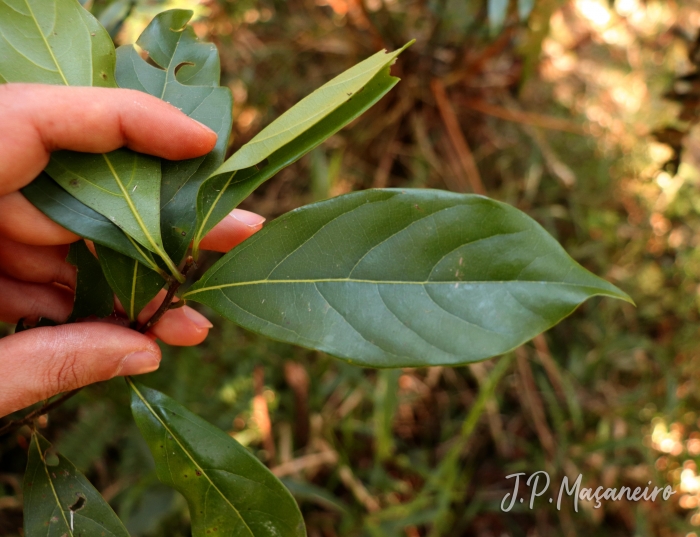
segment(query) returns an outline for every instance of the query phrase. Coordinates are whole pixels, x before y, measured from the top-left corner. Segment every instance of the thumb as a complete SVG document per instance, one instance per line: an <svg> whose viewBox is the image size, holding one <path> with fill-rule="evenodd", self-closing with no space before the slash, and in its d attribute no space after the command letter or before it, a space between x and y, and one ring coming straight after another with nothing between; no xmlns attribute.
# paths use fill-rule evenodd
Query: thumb
<svg viewBox="0 0 700 537"><path fill-rule="evenodd" d="M0 391L0 417L60 393L120 375L135 375L152 371L158 368L161 356L159 346L147 336L126 328L104 323L86 322L75 324L31 329L0 340L0 377L2 384Z"/></svg>

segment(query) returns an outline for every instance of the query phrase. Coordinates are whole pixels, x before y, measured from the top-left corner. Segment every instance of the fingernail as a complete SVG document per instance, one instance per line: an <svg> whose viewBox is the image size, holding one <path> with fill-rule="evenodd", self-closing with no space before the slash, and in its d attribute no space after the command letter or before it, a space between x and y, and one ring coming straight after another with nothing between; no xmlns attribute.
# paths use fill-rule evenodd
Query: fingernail
<svg viewBox="0 0 700 537"><path fill-rule="evenodd" d="M260 225L267 219L255 213L248 211L239 209L235 209L230 215L230 216L239 221L250 227L256 227Z"/></svg>
<svg viewBox="0 0 700 537"><path fill-rule="evenodd" d="M144 374L158 369L160 361L159 357L155 354L147 351L137 351L126 356L122 362L122 366L118 374L122 376Z"/></svg>
<svg viewBox="0 0 700 537"><path fill-rule="evenodd" d="M188 307L184 307L183 310L186 317L197 327L201 329L209 329L213 327L213 324L204 316L195 310Z"/></svg>

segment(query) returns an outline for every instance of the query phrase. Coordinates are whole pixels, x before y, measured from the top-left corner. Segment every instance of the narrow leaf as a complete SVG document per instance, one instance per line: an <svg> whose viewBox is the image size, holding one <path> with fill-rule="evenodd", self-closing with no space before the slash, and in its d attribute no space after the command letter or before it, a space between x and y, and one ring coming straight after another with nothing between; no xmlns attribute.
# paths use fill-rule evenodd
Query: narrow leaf
<svg viewBox="0 0 700 537"><path fill-rule="evenodd" d="M67 261L76 267L77 275L74 304L73 310L68 322L83 318L94 316L101 318L109 316L114 311L113 294L98 261L90 251L82 240L71 244Z"/></svg>
<svg viewBox="0 0 700 537"><path fill-rule="evenodd" d="M118 298L132 323L141 311L156 295L162 289L166 282L161 274L145 267L139 262L111 249L97 245L96 249L101 267L107 282Z"/></svg>
<svg viewBox="0 0 700 537"><path fill-rule="evenodd" d="M116 515L99 493L81 473L64 457L54 452L50 443L36 432L32 436L28 457L28 462L24 482L24 536L29 537L79 537L84 536L129 537L128 533Z"/></svg>
<svg viewBox="0 0 700 537"><path fill-rule="evenodd" d="M412 41L400 49L391 53L383 50L342 73L304 98L274 121L240 149L218 169L217 173L230 172L250 167L260 163L274 152L296 138L351 98L382 70L393 63L400 53L413 43Z"/></svg>
<svg viewBox="0 0 700 537"><path fill-rule="evenodd" d="M193 537L203 537L211 535L226 535L246 537L293 537L306 535L302 518L295 501L288 491L261 462L227 434L192 413L164 394L135 383L128 379L132 392L132 411L137 424L147 442L155 460L159 479L185 496L190 509Z"/></svg>
<svg viewBox="0 0 700 537"><path fill-rule="evenodd" d="M625 293L579 266L539 224L517 209L485 197L430 190L387 190L358 192L303 207L276 220L218 261L183 297L206 304L239 325L279 340L321 350L364 366L394 367L468 363L505 353L559 322L585 300L597 294L631 301Z"/></svg>
<svg viewBox="0 0 700 537"><path fill-rule="evenodd" d="M194 242L195 252L199 243L209 230L254 191L258 186L284 168L300 158L366 111L398 83L399 79L390 75L388 66L381 70L366 84L362 90L315 125L293 140L269 155L265 163L238 171L215 174L202 185L197 200L197 209L198 227Z"/></svg>
<svg viewBox="0 0 700 537"><path fill-rule="evenodd" d="M121 46L117 52L117 79L121 87L139 90L160 98L179 108L186 114L211 128L218 136L216 147L206 156L183 161L162 160L161 207L161 228L165 249L176 262L181 260L187 251L196 223L195 205L200 184L223 162L231 129L232 96L228 88L219 87L220 65L218 51L214 45L198 42L192 28L186 25L193 13L189 10L169 10L156 16L142 34L137 43L157 66L157 68L143 60L133 46Z"/></svg>
<svg viewBox="0 0 700 537"><path fill-rule="evenodd" d="M104 216L90 208L69 194L55 183L47 174L42 173L31 183L22 189L22 194L36 207L56 223L78 235L94 242L110 248L139 261L148 267L156 270L157 266L149 251L142 248L125 234L122 230Z"/></svg>

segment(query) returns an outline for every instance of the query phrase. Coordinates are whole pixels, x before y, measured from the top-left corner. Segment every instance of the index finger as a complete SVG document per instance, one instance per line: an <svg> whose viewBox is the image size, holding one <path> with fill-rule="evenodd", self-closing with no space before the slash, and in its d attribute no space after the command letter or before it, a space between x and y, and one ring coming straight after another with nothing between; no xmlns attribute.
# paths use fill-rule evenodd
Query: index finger
<svg viewBox="0 0 700 537"><path fill-rule="evenodd" d="M134 90L106 88L53 86L34 84L0 84L0 195L15 191L29 183L48 163L51 151L63 149L94 153L103 153L125 146L137 151L173 160L192 158L206 154L213 149L218 136L212 130L190 118L168 103L147 94Z"/></svg>

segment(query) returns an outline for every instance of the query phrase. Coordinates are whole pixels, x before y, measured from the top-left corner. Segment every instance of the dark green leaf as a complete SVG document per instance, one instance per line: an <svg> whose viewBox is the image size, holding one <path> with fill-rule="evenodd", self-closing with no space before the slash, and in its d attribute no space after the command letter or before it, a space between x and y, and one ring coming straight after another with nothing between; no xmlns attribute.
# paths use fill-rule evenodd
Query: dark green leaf
<svg viewBox="0 0 700 537"><path fill-rule="evenodd" d="M77 279L75 293L74 306L69 321L92 316L100 317L108 317L114 310L113 294L98 261L90 251L82 240L71 244L67 261L77 268Z"/></svg>
<svg viewBox="0 0 700 537"><path fill-rule="evenodd" d="M29 537L80 537L84 536L129 537L128 533L116 515L99 493L81 473L66 459L53 451L51 444L36 432L32 436L28 457L28 462L24 482L24 536Z"/></svg>
<svg viewBox="0 0 700 537"><path fill-rule="evenodd" d="M47 174L42 173L31 183L22 189L23 195L37 208L58 224L78 235L94 242L110 248L139 261L145 265L154 269L158 268L149 251L143 249L107 218L88 207L61 188Z"/></svg>
<svg viewBox="0 0 700 537"><path fill-rule="evenodd" d="M99 86L116 87L113 77L115 54L111 38L90 13L73 0L5 0L0 5L0 82L26 82L80 86Z"/></svg>
<svg viewBox="0 0 700 537"><path fill-rule="evenodd" d="M375 76L354 96L312 127L287 144L269 155L265 163L245 169L214 175L203 184L199 192L197 203L198 226L194 241L195 254L201 240L209 230L255 190L261 184L308 152L370 108L398 82L398 78L390 76L388 66Z"/></svg>
<svg viewBox="0 0 700 537"><path fill-rule="evenodd" d="M131 321L135 321L140 312L157 294L166 282L162 275L147 268L137 261L109 248L96 245L96 250L102 270L110 287L114 291Z"/></svg>
<svg viewBox="0 0 700 537"><path fill-rule="evenodd" d="M597 294L631 301L625 293L579 266L543 228L525 214L505 204L481 196L452 194L440 190L368 190L313 204L284 215L222 258L183 297L206 304L240 325L273 338L324 351L360 364L378 367L393 367L467 363L505 353L559 322L585 300Z"/></svg>
<svg viewBox="0 0 700 537"><path fill-rule="evenodd" d="M117 79L121 87L139 90L160 98L179 108L185 113L214 130L218 135L217 144L213 151L204 157L182 161L162 161L161 207L161 228L165 249L176 262L181 260L187 251L196 223L195 205L200 184L223 162L231 128L232 97L228 88L219 87L220 66L218 52L215 46L198 42L191 27L186 26L193 12L182 10L170 10L157 15L142 34L137 43L160 68L152 66L142 59L133 46L121 46L117 52Z"/></svg>
<svg viewBox="0 0 700 537"><path fill-rule="evenodd" d="M158 476L162 482L177 489L187 499L190 510L193 537L203 537L214 535L269 537L294 537L306 535L302 517L294 499L286 489L259 460L227 434L198 417L164 394L144 387L129 380L132 391L132 409L135 419L155 458Z"/></svg>

